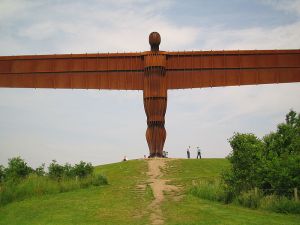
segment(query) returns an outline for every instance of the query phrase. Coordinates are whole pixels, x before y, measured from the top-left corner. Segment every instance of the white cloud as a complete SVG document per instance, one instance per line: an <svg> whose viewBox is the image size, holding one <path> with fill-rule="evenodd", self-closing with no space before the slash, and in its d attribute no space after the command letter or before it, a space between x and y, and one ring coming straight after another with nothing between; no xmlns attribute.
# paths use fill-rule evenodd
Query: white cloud
<svg viewBox="0 0 300 225"><path fill-rule="evenodd" d="M7 0L1 0L0 3L0 15L1 23L6 23L15 19L20 16L24 16L24 14L23 13L33 7L38 6L42 4L40 1L34 1L14 0L15 1Z"/></svg>
<svg viewBox="0 0 300 225"><path fill-rule="evenodd" d="M223 29L219 27L215 27L202 29L200 34L202 41L203 39L202 49L209 49L217 50L224 49L228 50L235 49L299 49L300 43L300 21L287 25L267 28L265 27L253 27L241 29Z"/></svg>
<svg viewBox="0 0 300 225"><path fill-rule="evenodd" d="M262 2L271 6L278 10L283 11L290 13L295 13L299 15L300 15L300 0L262 0Z"/></svg>
<svg viewBox="0 0 300 225"><path fill-rule="evenodd" d="M16 29L12 34L8 36L4 33L0 35L16 42L21 38L27 38L28 43L24 43L23 49L28 49L28 54L46 54L45 49L38 50L39 45L48 46L50 53L77 53L86 52L143 51L149 49L148 40L148 34L155 30L161 32L163 39L163 45L170 46L174 45L181 46L187 45L195 40L197 33L196 28L185 26L179 26L168 21L163 12L170 5L170 1L129 1L95 2L96 6L92 6L81 2L65 2L58 4L48 5L50 4L42 5L32 4L28 7L24 1L19 1L17 6L7 12L6 16L13 25L21 24L13 28L10 25L9 29ZM8 45L2 42L0 45L2 54L20 54L22 50L12 52ZM17 19L12 17L18 13ZM37 47L33 46L35 41L37 43ZM167 45L164 40L168 39ZM36 16L33 17L32 11Z"/></svg>

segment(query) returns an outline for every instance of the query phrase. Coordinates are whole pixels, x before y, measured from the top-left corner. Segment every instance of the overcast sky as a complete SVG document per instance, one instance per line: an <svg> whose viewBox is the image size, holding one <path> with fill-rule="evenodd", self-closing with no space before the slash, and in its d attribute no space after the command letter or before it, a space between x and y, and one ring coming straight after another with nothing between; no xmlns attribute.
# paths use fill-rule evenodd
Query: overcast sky
<svg viewBox="0 0 300 225"><path fill-rule="evenodd" d="M179 51L188 50L270 49L300 49L300 0L294 0L236 0L212 1L208 0L184 1L141 0L102 1L92 0L79 1L57 0L0 0L0 55L117 52L132 52L149 50L148 36L151 31L158 31L162 36L161 50ZM145 137L146 119L141 91L120 91L28 89L8 89L0 88L0 164L6 165L9 158L21 155L33 168L45 162L47 164L54 158L60 163L85 161L91 162L95 165L119 161L126 155L129 159L138 158L149 152ZM201 147L204 157L225 157L231 151L227 140L236 132L252 132L260 137L276 129L277 124L284 121L285 115L291 108L300 112L300 83L288 84L213 88L169 91L166 118L167 137L165 147L171 157L185 157L187 146L192 145L192 156L196 156L196 146Z"/></svg>

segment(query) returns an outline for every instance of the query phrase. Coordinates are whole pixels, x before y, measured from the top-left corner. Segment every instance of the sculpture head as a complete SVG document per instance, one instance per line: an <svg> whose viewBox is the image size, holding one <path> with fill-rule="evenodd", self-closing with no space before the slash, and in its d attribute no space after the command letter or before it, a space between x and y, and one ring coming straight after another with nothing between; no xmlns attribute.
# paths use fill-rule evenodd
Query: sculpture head
<svg viewBox="0 0 300 225"><path fill-rule="evenodd" d="M151 32L149 36L149 43L151 47L151 51L159 51L159 47L161 40L160 34L157 32Z"/></svg>

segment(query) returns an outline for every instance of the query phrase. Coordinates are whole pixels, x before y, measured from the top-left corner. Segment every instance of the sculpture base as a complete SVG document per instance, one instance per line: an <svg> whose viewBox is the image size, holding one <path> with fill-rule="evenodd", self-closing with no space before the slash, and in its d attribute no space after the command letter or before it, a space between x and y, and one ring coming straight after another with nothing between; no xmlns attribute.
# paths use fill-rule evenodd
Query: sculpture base
<svg viewBox="0 0 300 225"><path fill-rule="evenodd" d="M156 153L152 153L154 154L150 154L149 158L165 158L162 154Z"/></svg>

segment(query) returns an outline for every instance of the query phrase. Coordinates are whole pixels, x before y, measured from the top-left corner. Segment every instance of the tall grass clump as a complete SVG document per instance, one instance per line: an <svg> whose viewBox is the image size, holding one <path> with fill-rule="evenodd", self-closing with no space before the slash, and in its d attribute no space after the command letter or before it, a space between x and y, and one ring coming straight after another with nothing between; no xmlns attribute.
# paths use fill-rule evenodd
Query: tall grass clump
<svg viewBox="0 0 300 225"><path fill-rule="evenodd" d="M200 182L194 185L189 189L187 193L199 198L208 200L221 202L226 204L231 203L245 207L253 209L261 209L279 213L292 214L300 214L300 202L288 197L275 195L275 194L270 195L266 195L260 190L255 191L254 189L246 192L242 192L238 195L234 195L234 193L228 190L227 191L221 182L217 181L211 182L205 181L204 182Z"/></svg>
<svg viewBox="0 0 300 225"><path fill-rule="evenodd" d="M255 209L259 208L262 198L263 197L261 192L255 192L255 190L251 190L249 191L240 193L238 196L237 195L234 201L240 205L241 205L248 208Z"/></svg>
<svg viewBox="0 0 300 225"><path fill-rule="evenodd" d="M24 161L18 157L9 160L15 165L13 167L9 162L8 168L0 167L0 205L4 205L17 200L21 200L35 196L39 196L47 194L53 194L71 191L82 188L86 188L90 186L99 186L108 184L107 178L101 174L95 175L93 173L93 166L89 163L81 162L73 166L66 164L64 166L60 165L55 161L53 161L48 168L49 172L47 174L44 169L44 164L36 169L34 170L26 165ZM9 173L5 173L5 171L9 171ZM4 171L3 176L1 171ZM30 172L26 174L27 170Z"/></svg>
<svg viewBox="0 0 300 225"><path fill-rule="evenodd" d="M287 213L300 214L300 202L292 199L290 199L284 196L270 195L263 197L260 202L260 208L280 213Z"/></svg>
<svg viewBox="0 0 300 225"><path fill-rule="evenodd" d="M188 194L204 199L213 201L217 201L225 203L229 203L227 202L231 201L231 193L225 190L223 186L218 179L213 181L205 181L199 182L195 185L194 185L188 190Z"/></svg>
<svg viewBox="0 0 300 225"><path fill-rule="evenodd" d="M108 183L108 181L106 177L100 174L93 176L92 183L94 186L107 185Z"/></svg>

